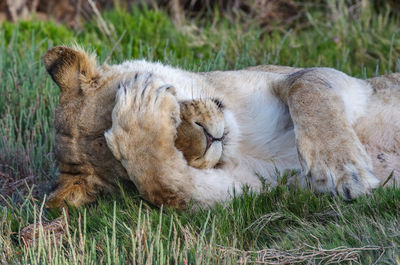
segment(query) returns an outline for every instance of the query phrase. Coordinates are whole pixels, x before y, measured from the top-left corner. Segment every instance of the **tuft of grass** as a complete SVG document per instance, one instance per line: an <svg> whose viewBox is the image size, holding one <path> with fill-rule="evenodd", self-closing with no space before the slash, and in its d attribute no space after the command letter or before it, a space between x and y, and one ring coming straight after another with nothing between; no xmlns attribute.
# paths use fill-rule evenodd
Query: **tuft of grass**
<svg viewBox="0 0 400 265"><path fill-rule="evenodd" d="M139 199L136 193L122 188L121 192L102 198L99 202L84 209L69 209L70 221L69 225L70 229L64 244L60 246L50 235L41 234L37 242L25 248L17 235L22 227L41 219L42 209L28 202L22 207L4 207L1 238L11 252L7 257L9 262L21 262L25 264L84 264L88 263L99 264L216 264L220 263L235 264L245 260L249 263L254 262L264 262L270 264L292 264L296 262L332 262L350 261L368 264L378 261L385 263L395 263L398 258L400 238L397 232L400 227L398 218L399 214L400 190L392 188L378 189L371 197L363 197L352 203L347 203L322 195L318 196L310 192L288 189L283 185L257 196L248 192L244 196L238 197L226 205L220 205L213 209L191 213L154 208ZM45 214L48 218L59 215L54 212ZM3 221L8 215L9 221ZM16 233L12 237L10 230ZM23 215L23 219L15 218Z"/></svg>
<svg viewBox="0 0 400 265"><path fill-rule="evenodd" d="M298 189L290 189L283 183L258 195L248 192L224 205L194 213L155 208L140 199L132 186L122 185L119 192L101 198L98 202L81 209L70 209L66 240L61 244L52 236L39 231L39 239L27 247L20 239L21 228L41 220L51 220L62 214L56 211L47 211L42 208L43 195L56 175L57 169L53 154L54 133L53 120L59 92L39 60L46 50L55 45L77 43L96 52L101 62L108 58L114 63L133 58L157 60L193 71L203 71L219 69L237 69L257 64L269 63L302 67L311 66L333 67L355 76L364 77L400 70L400 54L399 21L385 12L375 13L370 6L355 14L347 11L345 1L330 1L328 13L321 13L317 10L307 9L310 26L304 29L295 28L267 33L256 26L245 28L238 23L228 22L216 14L213 21L190 21L176 27L167 15L160 11L136 8L130 11L119 9L101 14L110 33L104 33L95 21L85 23L83 31L73 31L51 22L28 21L15 24L4 22L0 27L0 247L0 264L239 264L252 263L281 264L306 263L398 263L400 250L400 191L393 187L377 190L370 196L365 196L350 203Z"/></svg>

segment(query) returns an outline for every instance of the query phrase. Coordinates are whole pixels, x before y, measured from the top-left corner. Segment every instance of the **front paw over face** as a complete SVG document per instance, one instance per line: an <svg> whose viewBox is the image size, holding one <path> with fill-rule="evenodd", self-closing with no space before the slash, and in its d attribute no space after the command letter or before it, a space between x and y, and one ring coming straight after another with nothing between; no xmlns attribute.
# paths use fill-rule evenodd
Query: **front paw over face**
<svg viewBox="0 0 400 265"><path fill-rule="evenodd" d="M176 97L174 88L170 85L166 84L159 78L149 73L143 73L141 74L136 74L132 80L121 83L116 96L116 104L113 110L112 117L113 124L111 129L105 133L107 142L115 157L120 160L124 158L129 151L137 150L150 150L158 147L160 150L165 146L173 147L176 134L176 129L180 122L180 116L179 105Z"/></svg>
<svg viewBox="0 0 400 265"><path fill-rule="evenodd" d="M351 200L361 195L368 193L379 185L379 180L374 176L371 160L357 137L350 134L338 136L339 139L330 139L323 142L302 140L298 140L298 146L299 156L303 171L303 175L314 190L322 192L329 192L335 196L339 195L346 200Z"/></svg>

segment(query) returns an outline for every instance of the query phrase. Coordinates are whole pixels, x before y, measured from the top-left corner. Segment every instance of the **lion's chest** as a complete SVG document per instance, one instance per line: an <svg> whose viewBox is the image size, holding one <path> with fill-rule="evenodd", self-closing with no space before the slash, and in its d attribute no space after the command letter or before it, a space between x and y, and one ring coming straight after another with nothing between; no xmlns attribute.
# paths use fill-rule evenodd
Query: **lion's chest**
<svg viewBox="0 0 400 265"><path fill-rule="evenodd" d="M248 94L244 94L240 99L228 103L228 108L233 112L238 124L239 131L238 140L238 145L236 157L240 157L240 161L249 168L256 174L265 178L271 183L275 182L277 178L277 170L282 173L285 169L300 169L296 148L294 127L287 107L277 98L270 94L268 90L261 89Z"/></svg>

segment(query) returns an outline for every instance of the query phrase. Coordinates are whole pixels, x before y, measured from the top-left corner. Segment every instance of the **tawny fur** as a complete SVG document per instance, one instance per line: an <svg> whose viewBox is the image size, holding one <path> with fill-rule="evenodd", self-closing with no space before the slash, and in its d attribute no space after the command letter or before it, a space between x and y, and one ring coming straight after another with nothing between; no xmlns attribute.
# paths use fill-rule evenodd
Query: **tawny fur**
<svg viewBox="0 0 400 265"><path fill-rule="evenodd" d="M113 80L113 75L109 76L100 83L94 56L89 55L79 48L56 47L46 53L43 61L49 73L60 88L60 100L56 112L55 126L56 132L55 154L58 164L60 173L54 189L49 198L48 205L54 207L62 206L66 202L75 206L95 201L100 192L112 192L115 182L118 178L129 179L128 175L119 161L114 158L105 141L104 132L112 126L111 114L115 101L116 86L109 86ZM207 123L212 131L220 123L222 116L217 105L208 99L186 102L182 102L183 107L189 110L181 112L183 123L177 141L178 148L188 156L189 164L193 166L198 166L202 168L215 166L219 161L221 153L211 156L209 151L204 157L206 139L201 128L193 122L205 123L207 117ZM203 111L205 115L201 115Z"/></svg>
<svg viewBox="0 0 400 265"><path fill-rule="evenodd" d="M400 124L396 119L400 113L400 75L396 74L365 80L356 79L330 68L315 68L305 69L275 66L259 66L237 71L192 73L160 64L143 61L129 61L119 65L97 67L94 57L77 48L57 47L49 51L43 59L47 69L62 91L56 117L56 155L60 165L59 188L50 196L54 202L66 201L78 205L94 200L98 191L110 188L117 177L128 178L133 181L144 198L158 205L164 204L183 209L191 199L201 208L228 200L234 192L239 195L245 184L257 192L261 187L260 175L272 186L278 181L276 170L301 169L300 183L310 183L313 190L341 195L348 200L367 193L385 181L393 171L391 183L399 182L400 158ZM216 140L207 152L203 153L209 138L205 137L210 131ZM84 188L74 188L70 179L84 180ZM106 131L107 144L110 149L106 148L103 135Z"/></svg>

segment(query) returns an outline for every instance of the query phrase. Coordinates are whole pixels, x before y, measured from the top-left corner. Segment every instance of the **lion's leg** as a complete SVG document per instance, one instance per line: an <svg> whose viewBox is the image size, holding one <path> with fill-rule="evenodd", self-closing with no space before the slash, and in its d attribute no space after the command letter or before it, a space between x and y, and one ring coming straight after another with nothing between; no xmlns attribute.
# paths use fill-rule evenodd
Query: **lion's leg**
<svg viewBox="0 0 400 265"><path fill-rule="evenodd" d="M186 208L190 200L194 200L196 204L204 207L226 200L231 196L233 189L239 194L246 181L235 176L236 172L230 173L220 169L199 170L188 165L181 152L177 150L174 143L180 121L180 114L179 105L174 94L174 88L166 85L160 80L148 74L141 74L129 82L121 85L116 97L116 104L113 111L112 118L113 122L112 127L105 135L109 147L115 156L122 164L144 198L157 205L166 205L178 208ZM259 180L253 182L255 186L260 185Z"/></svg>
<svg viewBox="0 0 400 265"><path fill-rule="evenodd" d="M363 87L362 81L351 78L344 74L332 69L305 69L290 75L286 80L278 85L275 92L288 106L295 129L297 149L304 176L310 181L312 187L316 190L340 195L349 200L359 195L366 193L377 186L379 182L374 175L371 160L364 147L358 138L351 124L361 113L363 109L363 99L366 95L364 90L368 90L368 86Z"/></svg>

